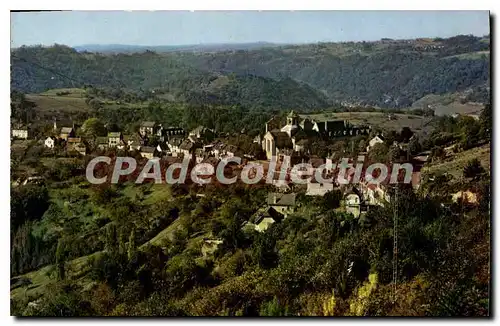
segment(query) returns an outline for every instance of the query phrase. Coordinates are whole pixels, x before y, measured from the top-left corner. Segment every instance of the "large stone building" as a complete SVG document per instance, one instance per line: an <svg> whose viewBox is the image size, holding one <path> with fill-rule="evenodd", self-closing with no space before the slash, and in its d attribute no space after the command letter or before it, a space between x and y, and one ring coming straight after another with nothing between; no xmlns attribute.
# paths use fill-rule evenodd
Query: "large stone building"
<svg viewBox="0 0 500 326"><path fill-rule="evenodd" d="M367 126L356 126L345 120L316 121L307 118L300 121L300 116L293 111L288 114L286 125L280 128L278 118L273 118L266 123L266 132L262 141L262 147L268 159L274 156L285 155L289 155L294 152L300 152L304 151L307 145L307 140L316 137L326 139L355 136L361 134L368 134L371 129Z"/></svg>

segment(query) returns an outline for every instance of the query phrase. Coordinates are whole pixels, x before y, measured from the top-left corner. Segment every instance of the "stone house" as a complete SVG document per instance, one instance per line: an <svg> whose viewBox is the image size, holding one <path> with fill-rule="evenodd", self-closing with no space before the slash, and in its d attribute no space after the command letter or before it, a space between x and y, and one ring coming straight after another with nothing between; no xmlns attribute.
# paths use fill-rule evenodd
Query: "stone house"
<svg viewBox="0 0 500 326"><path fill-rule="evenodd" d="M172 156L177 157L181 153L180 146L183 142L183 138L179 137L170 137L167 141L167 143L166 143Z"/></svg>
<svg viewBox="0 0 500 326"><path fill-rule="evenodd" d="M184 129L180 127L164 127L160 125L160 126L156 132L156 136L158 137L160 141L164 141L169 139L172 137L183 137L186 133Z"/></svg>
<svg viewBox="0 0 500 326"><path fill-rule="evenodd" d="M269 228L273 224L277 222L281 222L285 217L285 216L272 207L268 207L263 210L259 210L254 216L254 220L253 222L255 230L259 232L263 232Z"/></svg>
<svg viewBox="0 0 500 326"><path fill-rule="evenodd" d="M185 139L179 146L179 148L180 154L189 156L194 153L195 149L199 147L198 144L195 143L188 139Z"/></svg>
<svg viewBox="0 0 500 326"><path fill-rule="evenodd" d="M294 193L282 194L284 193L268 193L267 204L286 217L289 214L295 212L295 204L296 194Z"/></svg>
<svg viewBox="0 0 500 326"><path fill-rule="evenodd" d="M189 134L190 137L204 141L211 141L215 136L215 132L211 129L207 128L203 126L198 126L198 127L192 130Z"/></svg>
<svg viewBox="0 0 500 326"><path fill-rule="evenodd" d="M140 150L140 155L144 158L151 159L155 157L155 155L157 152L155 147L143 146Z"/></svg>
<svg viewBox="0 0 500 326"><path fill-rule="evenodd" d="M12 136L13 138L22 139L28 139L29 135L29 128L24 126L18 126L20 127L12 128Z"/></svg>
<svg viewBox="0 0 500 326"><path fill-rule="evenodd" d="M81 138L77 137L70 137L72 138L68 138L66 144L66 150L70 152L77 152L84 155L86 154L86 147Z"/></svg>
<svg viewBox="0 0 500 326"><path fill-rule="evenodd" d="M323 196L334 189L334 185L335 184L331 183L307 182L307 186L306 195L311 196Z"/></svg>
<svg viewBox="0 0 500 326"><path fill-rule="evenodd" d="M157 130L157 126L156 122L152 121L143 121L140 126L139 131L142 136L151 135L155 134L156 130Z"/></svg>
<svg viewBox="0 0 500 326"><path fill-rule="evenodd" d="M74 138L75 136L75 131L73 127L62 127L61 129L59 138L60 138L66 141L69 139L67 138Z"/></svg>
<svg viewBox="0 0 500 326"><path fill-rule="evenodd" d="M122 143L123 138L123 134L120 132L109 132L108 135L108 145L110 148L115 147L116 147Z"/></svg>

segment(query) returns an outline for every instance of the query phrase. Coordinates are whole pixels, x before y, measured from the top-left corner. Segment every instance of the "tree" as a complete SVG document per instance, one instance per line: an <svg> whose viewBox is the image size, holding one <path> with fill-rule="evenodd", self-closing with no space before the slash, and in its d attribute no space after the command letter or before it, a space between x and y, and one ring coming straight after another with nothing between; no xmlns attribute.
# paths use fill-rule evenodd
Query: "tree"
<svg viewBox="0 0 500 326"><path fill-rule="evenodd" d="M399 161L401 155L401 151L398 145L393 145L389 148L388 153L388 158L390 162L395 162Z"/></svg>
<svg viewBox="0 0 500 326"><path fill-rule="evenodd" d="M483 138L489 141L491 139L492 121L492 113L491 104L486 104L482 111L481 110L480 119L480 134L481 138Z"/></svg>
<svg viewBox="0 0 500 326"><path fill-rule="evenodd" d="M485 172L484 168L481 166L480 161L476 158L474 158L469 161L468 162L464 168L463 173L464 177L466 178L470 178L475 179L480 175Z"/></svg>
<svg viewBox="0 0 500 326"><path fill-rule="evenodd" d="M409 142L408 149L412 155L414 155L420 152L422 148L421 144L419 142L418 137L415 136L411 138Z"/></svg>
<svg viewBox="0 0 500 326"><path fill-rule="evenodd" d="M430 157L432 161L437 161L444 158L445 156L445 152L443 146L436 146L431 149Z"/></svg>
<svg viewBox="0 0 500 326"><path fill-rule="evenodd" d="M95 118L88 118L83 124L81 129L85 135L95 137L106 136L106 129L103 124L99 119Z"/></svg>
<svg viewBox="0 0 500 326"><path fill-rule="evenodd" d="M129 237L128 247L127 254L129 261L132 260L133 257L135 253L136 249L135 237L136 237L135 233L135 229L132 229L132 230Z"/></svg>
<svg viewBox="0 0 500 326"><path fill-rule="evenodd" d="M406 142L408 142L413 135L414 134L412 130L408 127L403 127L400 134L401 138L401 141Z"/></svg>
<svg viewBox="0 0 500 326"><path fill-rule="evenodd" d="M377 143L370 149L369 156L372 161L379 163L383 163L387 161L388 152L389 150L388 146L384 143Z"/></svg>
<svg viewBox="0 0 500 326"><path fill-rule="evenodd" d="M66 247L65 243L63 239L59 239L57 246L56 253L56 257L57 275L59 280L64 280L65 278L65 263L67 251L66 252Z"/></svg>

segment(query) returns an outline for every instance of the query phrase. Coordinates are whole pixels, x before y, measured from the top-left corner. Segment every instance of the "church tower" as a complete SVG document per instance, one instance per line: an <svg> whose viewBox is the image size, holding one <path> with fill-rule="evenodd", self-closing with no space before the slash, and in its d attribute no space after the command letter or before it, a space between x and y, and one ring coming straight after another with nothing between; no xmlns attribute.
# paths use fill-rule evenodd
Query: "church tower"
<svg viewBox="0 0 500 326"><path fill-rule="evenodd" d="M293 110L288 114L287 119L287 125L282 128L281 131L287 133L289 137L292 137L299 129L298 123L299 121L299 117Z"/></svg>

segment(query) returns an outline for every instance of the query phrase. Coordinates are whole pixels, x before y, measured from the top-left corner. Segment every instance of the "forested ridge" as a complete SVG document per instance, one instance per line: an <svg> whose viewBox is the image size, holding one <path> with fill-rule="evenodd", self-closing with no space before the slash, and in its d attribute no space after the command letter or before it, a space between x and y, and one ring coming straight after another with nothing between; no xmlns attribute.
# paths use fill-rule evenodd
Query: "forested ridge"
<svg viewBox="0 0 500 326"><path fill-rule="evenodd" d="M139 53L100 54L77 51L69 47L58 45L51 47L23 47L12 50L11 85L13 89L27 93L35 93L55 88L78 87L88 85L138 91L148 94L163 94L170 100L182 102L282 108L298 107L311 108L322 108L332 103L341 103L387 107L407 107L427 94L440 94L475 90L475 100L486 103L489 99L488 87L489 83L489 39L470 36L458 36L453 38L429 40L423 43L417 40L407 41L394 41L388 44L378 42L346 43L327 43L205 53L191 52L156 53L151 51ZM209 86L222 77L228 79L221 85Z"/></svg>

